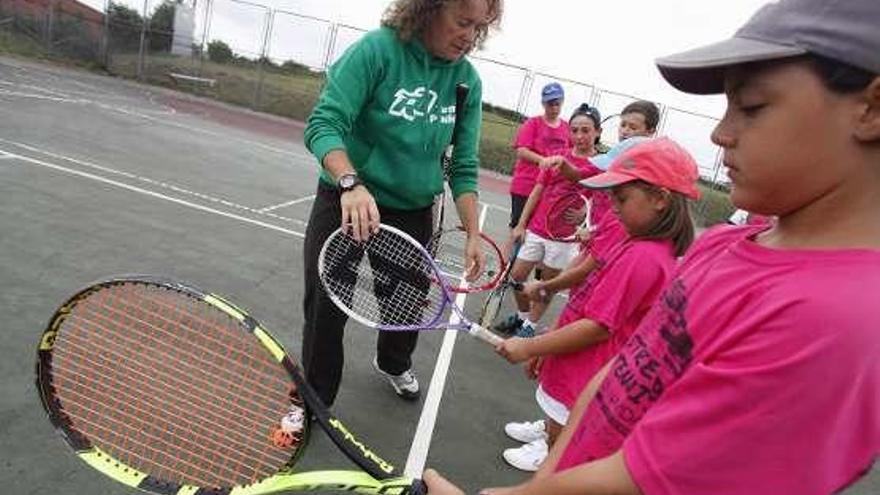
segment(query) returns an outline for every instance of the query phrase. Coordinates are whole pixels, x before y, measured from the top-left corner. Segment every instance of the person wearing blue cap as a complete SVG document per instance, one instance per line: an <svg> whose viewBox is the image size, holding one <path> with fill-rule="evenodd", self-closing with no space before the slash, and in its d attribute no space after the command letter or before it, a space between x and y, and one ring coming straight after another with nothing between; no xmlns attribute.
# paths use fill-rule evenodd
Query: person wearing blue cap
<svg viewBox="0 0 880 495"><path fill-rule="evenodd" d="M517 160L514 166L510 188L511 204L511 213L509 226L512 230L518 224L524 207L537 181L541 163L547 159L559 155L565 155L573 146L569 124L560 115L565 96L563 88L558 82L552 82L542 87L541 96L544 113L527 119L520 127L512 145L516 151ZM492 328L503 334L512 334L522 325L523 319L516 314ZM540 277L538 270L535 277Z"/></svg>

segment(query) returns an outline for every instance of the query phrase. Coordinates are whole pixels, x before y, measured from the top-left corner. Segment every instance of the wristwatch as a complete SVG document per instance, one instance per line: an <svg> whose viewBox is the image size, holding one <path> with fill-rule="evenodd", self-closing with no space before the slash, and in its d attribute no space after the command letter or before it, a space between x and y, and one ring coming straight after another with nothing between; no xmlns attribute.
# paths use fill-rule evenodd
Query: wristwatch
<svg viewBox="0 0 880 495"><path fill-rule="evenodd" d="M341 193L350 191L362 183L358 177L356 173L346 173L339 177L337 181L337 186Z"/></svg>

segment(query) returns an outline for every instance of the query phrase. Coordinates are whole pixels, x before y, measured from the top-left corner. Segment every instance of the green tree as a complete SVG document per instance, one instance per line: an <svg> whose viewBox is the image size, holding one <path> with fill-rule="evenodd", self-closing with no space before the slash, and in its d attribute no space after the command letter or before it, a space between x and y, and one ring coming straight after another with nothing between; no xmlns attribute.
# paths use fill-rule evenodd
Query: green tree
<svg viewBox="0 0 880 495"><path fill-rule="evenodd" d="M144 21L142 16L135 10L124 5L111 2L108 9L109 33L110 47L113 51L128 52L137 51L139 47L140 34Z"/></svg>
<svg viewBox="0 0 880 495"><path fill-rule="evenodd" d="M208 45L208 56L211 61L222 64L226 64L234 61L235 57L231 48L224 42L220 40L213 40Z"/></svg>
<svg viewBox="0 0 880 495"><path fill-rule="evenodd" d="M170 52L173 40L175 11L177 6L181 0L165 0L159 5L155 9L150 19L150 28L149 48L151 52Z"/></svg>

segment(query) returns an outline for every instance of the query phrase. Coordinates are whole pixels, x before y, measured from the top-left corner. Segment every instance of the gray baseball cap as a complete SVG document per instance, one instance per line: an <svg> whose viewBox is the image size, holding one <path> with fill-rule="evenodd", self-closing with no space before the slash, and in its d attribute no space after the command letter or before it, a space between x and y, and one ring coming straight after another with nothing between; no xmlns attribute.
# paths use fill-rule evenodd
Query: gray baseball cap
<svg viewBox="0 0 880 495"><path fill-rule="evenodd" d="M723 92L723 81L725 70L733 65L794 57L811 53L839 61L880 75L880 0L781 0L764 6L754 14L750 20L736 32L733 38L703 47L657 59L656 63L662 75L673 86L688 93L710 94Z"/></svg>

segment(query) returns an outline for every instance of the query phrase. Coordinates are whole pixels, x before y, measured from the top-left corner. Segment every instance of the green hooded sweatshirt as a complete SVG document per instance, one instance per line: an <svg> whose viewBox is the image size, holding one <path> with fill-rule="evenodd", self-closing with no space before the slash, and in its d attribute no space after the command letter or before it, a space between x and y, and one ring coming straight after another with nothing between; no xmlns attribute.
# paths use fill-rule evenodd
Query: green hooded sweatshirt
<svg viewBox="0 0 880 495"><path fill-rule="evenodd" d="M326 82L317 104L308 120L304 135L305 146L322 162L328 152L339 149L346 151L358 174L379 205L400 210L413 210L428 207L442 190L441 156L452 135L455 118L455 86L463 82L470 87L469 95L458 118L456 143L450 180L453 197L478 190L478 148L481 120L481 82L475 68L465 59L449 62L432 56L419 41L401 42L393 29L382 28L368 33L356 43L329 69ZM321 180L330 185L335 181L322 169Z"/></svg>

